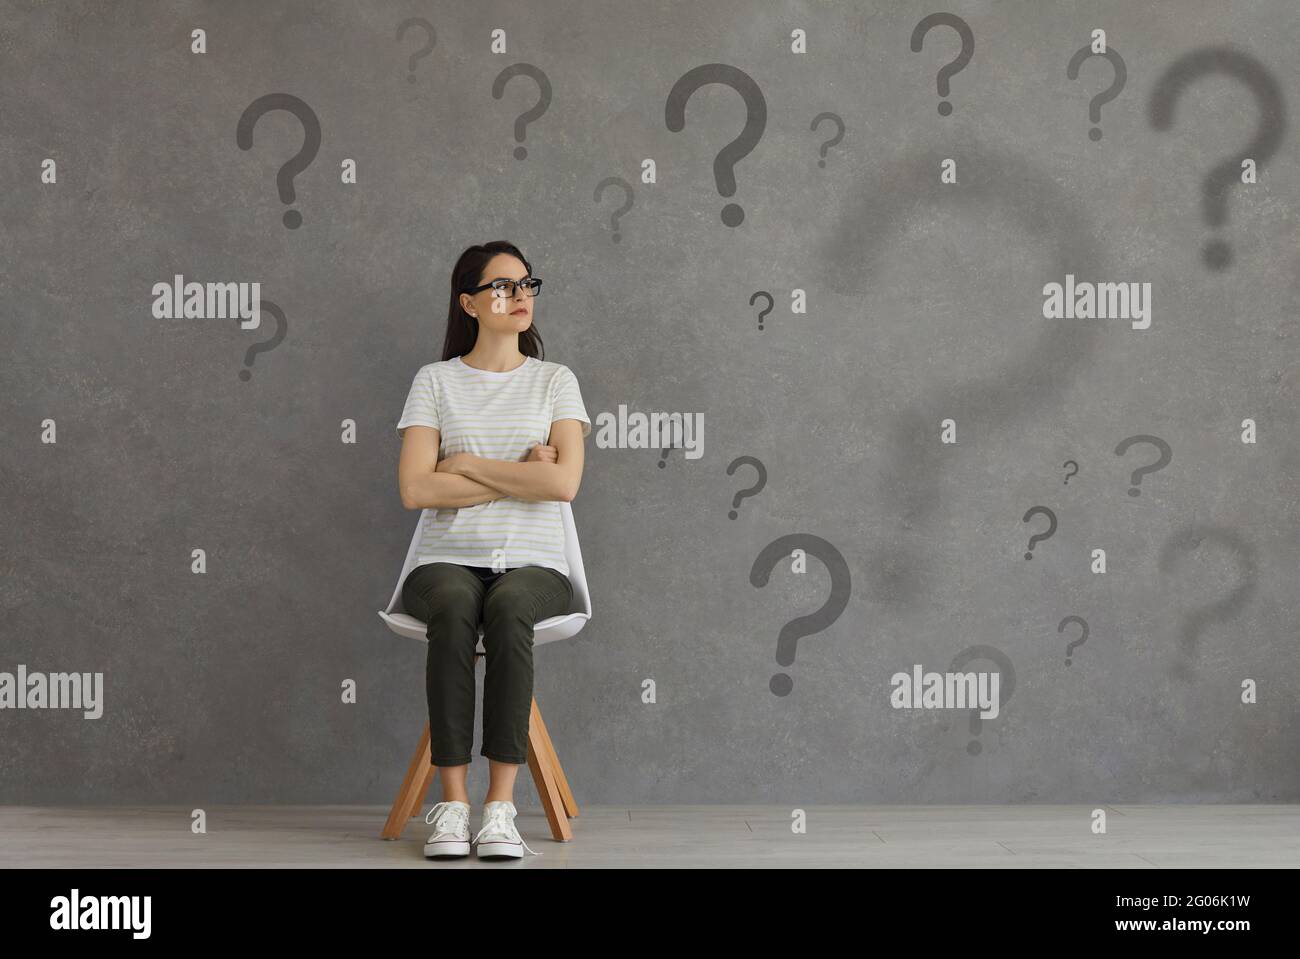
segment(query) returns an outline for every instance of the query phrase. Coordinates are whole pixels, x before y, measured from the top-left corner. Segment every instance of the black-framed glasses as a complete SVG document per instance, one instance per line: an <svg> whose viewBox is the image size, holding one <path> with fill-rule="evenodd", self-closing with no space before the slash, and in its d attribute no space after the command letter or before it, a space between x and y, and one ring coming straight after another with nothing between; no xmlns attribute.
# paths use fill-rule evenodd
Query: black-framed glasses
<svg viewBox="0 0 1300 959"><path fill-rule="evenodd" d="M534 297L538 295L542 284L542 280L534 277L526 277L518 281L504 278L499 278L476 287L463 289L462 293L475 294L490 287L497 294L510 299L514 298L517 286L524 289L527 295Z"/></svg>

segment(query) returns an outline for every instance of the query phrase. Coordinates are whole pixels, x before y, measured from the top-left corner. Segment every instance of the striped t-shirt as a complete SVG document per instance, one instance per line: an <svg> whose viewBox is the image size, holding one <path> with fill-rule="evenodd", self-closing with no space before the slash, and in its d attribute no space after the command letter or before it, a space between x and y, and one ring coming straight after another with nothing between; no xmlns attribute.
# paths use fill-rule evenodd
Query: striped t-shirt
<svg viewBox="0 0 1300 959"><path fill-rule="evenodd" d="M582 422L584 438L592 431L575 376L566 366L528 356L520 367L504 372L483 371L465 364L460 357L424 365L415 375L397 430L400 436L407 426L424 426L440 429L440 459L462 451L486 458L520 462L533 444L547 444L553 420L576 419ZM472 506L423 509L415 566L440 561L502 570L532 565L552 568L568 576L569 570L564 553L564 529L560 501L530 501L506 497Z"/></svg>

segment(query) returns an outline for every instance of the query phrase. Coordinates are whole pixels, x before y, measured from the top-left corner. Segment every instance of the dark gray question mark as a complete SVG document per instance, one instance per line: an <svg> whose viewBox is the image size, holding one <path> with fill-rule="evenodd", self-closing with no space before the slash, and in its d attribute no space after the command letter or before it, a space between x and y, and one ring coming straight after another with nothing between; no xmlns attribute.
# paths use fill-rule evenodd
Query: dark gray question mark
<svg viewBox="0 0 1300 959"><path fill-rule="evenodd" d="M756 291L751 297L748 304L752 307L759 297L765 297L768 302L767 308L760 312L758 318L758 327L761 332L764 329L763 322L764 317L771 313L774 306L774 300L770 293L766 291Z"/></svg>
<svg viewBox="0 0 1300 959"><path fill-rule="evenodd" d="M1003 707L1009 701L1015 688L1015 670L1009 657L998 648L987 645L973 645L959 652L949 665L948 672L953 673L960 672L966 664L975 659L985 659L996 663L999 668L999 716ZM980 708L977 704L972 710L969 723L970 732L973 737L978 737L982 730L982 718L980 714ZM967 753L973 756L982 753L982 744L975 738L967 746Z"/></svg>
<svg viewBox="0 0 1300 959"><path fill-rule="evenodd" d="M1203 524L1195 524L1181 528L1169 537L1161 548L1158 566L1161 573L1167 574L1173 571L1179 554L1194 553L1206 539L1216 542L1236 554L1240 560L1241 574L1239 583L1229 594L1219 601L1188 613L1183 619L1182 630L1181 656L1173 661L1172 672L1180 679L1190 679L1192 673L1190 662L1197 654L1199 636L1213 621L1226 622L1239 612L1256 587L1257 567L1254 548L1234 531Z"/></svg>
<svg viewBox="0 0 1300 959"><path fill-rule="evenodd" d="M238 121L236 139L239 148L246 151L253 147L253 128L260 117L273 110L280 109L292 113L304 127L304 143L299 152L282 166L277 175L277 186L282 203L293 203L295 199L293 180L296 175L306 169L317 155L321 142L321 126L316 114L304 101L293 95L282 93L271 93L258 98L247 107ZM290 229L298 229L303 218L297 210L287 210L283 216L283 224Z"/></svg>
<svg viewBox="0 0 1300 959"><path fill-rule="evenodd" d="M1068 460L1063 464L1063 468L1073 466L1074 468L1073 472L1067 473L1063 483L1068 486L1068 479L1078 474L1079 468L1078 463L1072 460Z"/></svg>
<svg viewBox="0 0 1300 959"><path fill-rule="evenodd" d="M613 232L612 241L616 243L620 241L620 235L618 231L618 218L632 210L634 203L632 186L624 179L617 176L610 176L601 180L597 185L594 192L594 202L600 203L604 190L609 187L614 186L620 187L625 191L626 200L623 206L611 213L611 225Z"/></svg>
<svg viewBox="0 0 1300 959"><path fill-rule="evenodd" d="M1103 57L1111 63L1114 74L1114 79L1110 87L1093 97L1089 105L1089 115L1092 123L1099 124L1101 119L1101 106L1117 98L1126 83L1127 73L1124 61L1115 49L1107 45L1105 53L1094 53L1089 45L1085 45L1073 55L1067 67L1067 75L1070 80L1077 80L1080 67L1085 60L1093 56ZM1088 133L1093 142L1102 139L1102 132L1099 126L1093 126Z"/></svg>
<svg viewBox="0 0 1300 959"><path fill-rule="evenodd" d="M1286 110L1282 92L1268 70L1252 56L1228 46L1196 49L1182 56L1167 68L1155 85L1148 106L1149 122L1153 128L1163 131L1171 128L1176 100L1192 82L1207 74L1222 73L1244 84L1255 97L1259 108L1260 122L1255 137L1241 153L1230 157L1212 169L1202 184L1202 205L1204 218L1210 227L1219 228L1227 221L1226 198L1228 188L1239 181L1242 160L1253 158L1259 168L1276 152L1282 140L1286 124ZM1232 261L1231 245L1220 239L1212 239L1203 247L1203 262L1213 270L1224 270Z"/></svg>
<svg viewBox="0 0 1300 959"><path fill-rule="evenodd" d="M831 582L830 593L824 605L814 612L797 618L784 625L780 631L775 659L780 666L790 666L794 661L799 639L822 631L835 622L846 607L851 594L851 579L847 563L837 548L823 538L807 533L795 533L783 536L769 543L757 556L750 572L750 583L756 587L765 587L777 562L790 556L795 549L802 549L805 554L818 557L827 568ZM774 695L785 697L792 689L793 681L787 673L777 673L770 679L769 688Z"/></svg>
<svg viewBox="0 0 1300 959"><path fill-rule="evenodd" d="M274 303L263 298L259 300L259 311L269 311L276 320L276 333L268 340L252 344L246 351L244 363L248 369L244 369L239 372L239 378L246 382L250 380L252 375L251 368L258 353L268 352L276 347L285 339L287 331L287 320L282 310Z"/></svg>
<svg viewBox="0 0 1300 959"><path fill-rule="evenodd" d="M821 158L818 162L819 167L825 168L826 164L826 158L829 147L839 144L842 140L846 129L844 122L838 115L832 112L822 112L813 119L810 128L814 133L817 127L822 121L831 120L838 126L838 133L831 139L821 144L820 149Z"/></svg>
<svg viewBox="0 0 1300 959"><path fill-rule="evenodd" d="M1058 632L1063 632L1066 625L1073 622L1080 625L1082 632L1080 637L1067 645L1065 663L1067 666L1071 665L1071 661L1070 657L1074 649L1085 642L1089 634L1089 627L1085 620L1078 616L1071 615L1062 619L1058 625Z"/></svg>
<svg viewBox="0 0 1300 959"><path fill-rule="evenodd" d="M716 188L721 197L731 197L736 193L735 164L753 150L764 133L767 115L765 99L758 84L745 72L729 64L711 63L695 67L678 79L669 93L665 107L666 129L675 133L685 130L685 110L687 101L696 90L710 83L717 83L730 87L742 97L746 108L746 121L740 135L720 150L713 163ZM720 214L722 222L729 227L737 227L744 219L744 209L737 204L731 203L724 206Z"/></svg>
<svg viewBox="0 0 1300 959"><path fill-rule="evenodd" d="M515 148L514 155L517 160L524 160L527 155L527 149L522 144L525 138L527 123L537 119L545 113L552 100L552 88L549 79L544 72L534 65L526 63L516 63L505 68L495 77L492 88L492 96L496 99L502 99L506 85L510 79L518 75L530 77L535 81L539 89L539 100L533 107L519 116L514 122L514 138L520 145Z"/></svg>
<svg viewBox="0 0 1300 959"><path fill-rule="evenodd" d="M1046 532L1033 535L1030 539L1024 558L1029 561L1033 558L1032 551L1036 543L1051 537L1057 529L1057 520L1053 511L1049 508L1042 506L1033 506L1025 514L1021 522L1028 522L1032 516L1038 514L1045 515L1049 521L1049 526Z"/></svg>
<svg viewBox="0 0 1300 959"><path fill-rule="evenodd" d="M1131 482L1132 486L1129 491L1130 497L1136 497L1140 495L1139 486L1144 475L1160 470L1171 462L1172 452L1170 445L1161 438L1151 435L1134 435L1123 440L1116 446L1115 455L1123 456L1132 445L1141 442L1153 444L1161 451L1161 457L1154 463L1133 471L1131 475Z"/></svg>
<svg viewBox="0 0 1300 959"><path fill-rule="evenodd" d="M911 35L910 45L912 52L918 53L922 51L923 40L927 32L935 26L944 25L951 27L959 34L962 46L958 57L940 70L937 77L937 90L940 97L949 97L949 79L967 65L972 58L974 47L973 31L963 19L953 14L944 12L931 14L922 19L915 27ZM947 116L952 113L954 107L946 100L942 100L938 106L939 115Z"/></svg>
<svg viewBox="0 0 1300 959"><path fill-rule="evenodd" d="M738 518L737 510L743 498L754 496L764 488L767 480L767 473L763 463L753 456L742 455L733 460L727 468L727 474L732 475L742 465L748 464L756 469L758 476L755 486L738 491L733 498L732 509L728 512L729 519L734 520Z"/></svg>
<svg viewBox="0 0 1300 959"><path fill-rule="evenodd" d="M426 46L418 50L409 57L409 67L408 82L415 83L416 79L414 72L418 60L432 51L436 43L436 32L432 24L424 18L412 17L404 20L397 26L397 42L401 41L405 33L413 26L419 26L427 32L428 42Z"/></svg>

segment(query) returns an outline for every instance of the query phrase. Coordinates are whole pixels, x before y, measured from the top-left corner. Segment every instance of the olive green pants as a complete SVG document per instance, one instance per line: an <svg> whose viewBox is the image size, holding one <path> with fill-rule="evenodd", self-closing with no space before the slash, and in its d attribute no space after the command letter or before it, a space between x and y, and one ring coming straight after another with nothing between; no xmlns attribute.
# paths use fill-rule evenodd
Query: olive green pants
<svg viewBox="0 0 1300 959"><path fill-rule="evenodd" d="M486 655L481 756L515 765L527 762L529 724L533 691L533 647L535 622L572 611L573 588L569 579L558 571L542 566L515 567L498 573L486 568L436 561L415 567L403 582L403 605L409 614L427 623L428 650L426 684L431 740L431 763L436 766L464 765L471 762L475 705L475 651L481 622Z"/></svg>

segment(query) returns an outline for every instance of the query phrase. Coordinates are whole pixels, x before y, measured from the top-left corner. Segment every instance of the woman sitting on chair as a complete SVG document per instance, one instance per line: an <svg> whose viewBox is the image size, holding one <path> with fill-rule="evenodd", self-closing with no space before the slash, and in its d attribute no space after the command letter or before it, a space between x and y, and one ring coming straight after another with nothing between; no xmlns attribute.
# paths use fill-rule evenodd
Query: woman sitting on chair
<svg viewBox="0 0 1300 959"><path fill-rule="evenodd" d="M574 594L566 559L561 501L572 501L579 488L584 461L583 441L591 429L575 375L564 365L540 359L542 341L533 322L533 309L541 284L516 246L500 241L467 248L454 266L443 360L422 366L415 375L397 430L403 438L399 468L400 496L405 509L427 509L414 567L401 586L405 611L427 623L428 652L426 678L432 764L440 769L444 799L429 813L435 829L424 846L426 857L466 857L474 843L480 857L521 857L526 847L514 825L513 789L519 765L526 762L533 687L533 640L536 621L569 613ZM481 828L470 843L466 775L471 758L475 704L475 651L481 622L486 656L481 754L489 759L490 779Z"/></svg>

